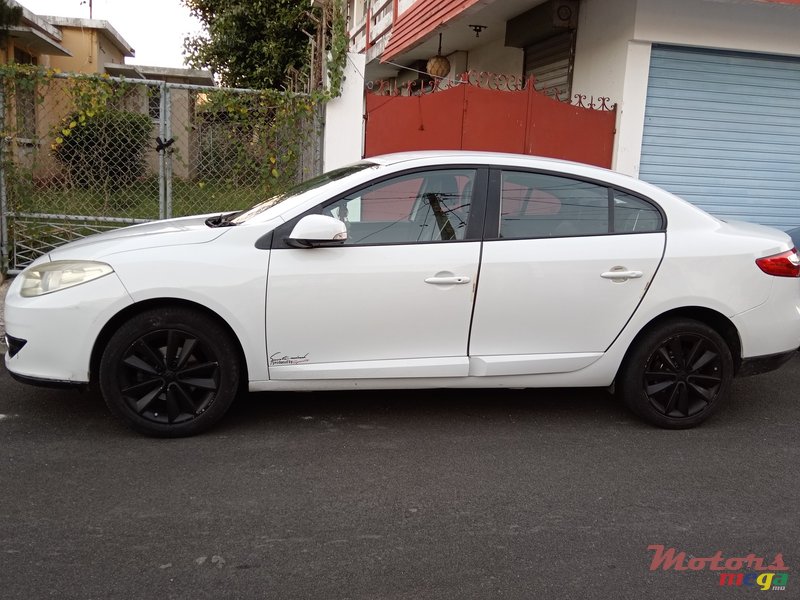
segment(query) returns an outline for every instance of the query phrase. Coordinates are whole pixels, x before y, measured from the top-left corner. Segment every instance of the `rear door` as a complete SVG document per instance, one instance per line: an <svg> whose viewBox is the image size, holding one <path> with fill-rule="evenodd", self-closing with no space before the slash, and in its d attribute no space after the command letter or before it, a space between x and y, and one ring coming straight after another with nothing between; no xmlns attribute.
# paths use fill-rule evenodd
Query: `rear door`
<svg viewBox="0 0 800 600"><path fill-rule="evenodd" d="M492 171L487 212L486 234L470 344L471 370L472 375L504 375L570 371L589 365L608 348L636 310L660 264L665 245L665 219L660 209L648 200L599 183L547 173L511 170Z"/></svg>

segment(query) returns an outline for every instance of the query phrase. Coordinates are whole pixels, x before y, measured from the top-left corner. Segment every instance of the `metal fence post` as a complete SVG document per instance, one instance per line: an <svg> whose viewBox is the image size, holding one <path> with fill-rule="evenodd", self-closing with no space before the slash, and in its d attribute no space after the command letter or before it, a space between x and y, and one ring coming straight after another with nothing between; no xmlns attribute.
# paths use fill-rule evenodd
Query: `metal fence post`
<svg viewBox="0 0 800 600"><path fill-rule="evenodd" d="M0 135L0 280L2 280L2 274L6 273L9 267L9 245L8 241L9 233L8 229L7 212L8 207L7 200L6 173L6 135ZM0 82L0 130L5 130L5 81Z"/></svg>
<svg viewBox="0 0 800 600"><path fill-rule="evenodd" d="M166 150L160 150L158 159L159 171L159 219L165 219L167 214L166 189ZM166 83L162 82L159 87L160 100L159 115L159 136L161 140L167 140L167 104Z"/></svg>
<svg viewBox="0 0 800 600"><path fill-rule="evenodd" d="M172 218L173 208L172 200L173 182L173 171L172 156L173 150L168 146L163 152L164 157L165 175L165 218ZM163 98L165 106L165 117L164 138L165 142L172 139L172 111L171 92L169 84L164 83L162 89Z"/></svg>

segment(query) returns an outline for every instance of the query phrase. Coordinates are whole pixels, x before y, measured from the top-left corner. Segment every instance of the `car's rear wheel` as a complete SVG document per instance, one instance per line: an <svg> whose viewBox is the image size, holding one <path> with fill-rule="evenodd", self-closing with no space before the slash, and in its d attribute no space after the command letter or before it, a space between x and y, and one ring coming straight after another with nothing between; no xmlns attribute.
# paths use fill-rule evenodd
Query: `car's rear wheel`
<svg viewBox="0 0 800 600"><path fill-rule="evenodd" d="M178 307L155 309L140 313L122 325L111 337L102 355L99 371L99 381L103 396L111 412L133 429L147 435L161 437L179 437L197 434L209 428L221 419L237 395L241 368L237 348L229 332L214 319L191 309Z"/></svg>
<svg viewBox="0 0 800 600"><path fill-rule="evenodd" d="M672 319L658 324L636 341L627 358L616 384L622 398L629 408L646 421L662 428L679 429L694 427L709 418L719 407L729 394L734 373L734 367L730 349L725 341L715 330L700 322L689 319Z"/></svg>

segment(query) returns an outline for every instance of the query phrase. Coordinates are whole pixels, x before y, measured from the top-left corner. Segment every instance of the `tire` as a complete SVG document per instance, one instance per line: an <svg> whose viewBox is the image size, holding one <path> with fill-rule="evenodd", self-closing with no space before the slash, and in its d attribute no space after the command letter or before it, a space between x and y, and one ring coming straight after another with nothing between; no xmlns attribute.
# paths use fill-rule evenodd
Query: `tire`
<svg viewBox="0 0 800 600"><path fill-rule="evenodd" d="M217 321L197 311L177 307L148 310L133 317L119 328L110 339L102 355L99 370L99 382L103 397L111 412L133 430L152 437L183 437L198 434L216 424L228 410L238 393L241 368L238 349L229 332Z"/></svg>
<svg viewBox="0 0 800 600"><path fill-rule="evenodd" d="M700 322L689 319L672 319L658 324L635 341L624 363L615 385L626 405L643 420L658 427L670 429L686 429L698 425L710 417L729 396L734 373L734 365L729 346L715 330Z"/></svg>

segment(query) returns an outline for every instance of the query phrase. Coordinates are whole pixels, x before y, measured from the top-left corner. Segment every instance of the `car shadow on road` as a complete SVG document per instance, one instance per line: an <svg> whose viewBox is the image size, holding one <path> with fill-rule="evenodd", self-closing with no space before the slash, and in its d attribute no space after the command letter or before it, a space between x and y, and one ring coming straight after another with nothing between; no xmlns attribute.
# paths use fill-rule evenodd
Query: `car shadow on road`
<svg viewBox="0 0 800 600"><path fill-rule="evenodd" d="M390 422L395 426L427 424L449 426L458 422L531 421L590 423L637 422L606 389L557 389L511 390L496 389L468 390L445 389L312 392L246 393L239 397L218 427L228 432L280 428L310 421L340 422L345 420L357 423ZM81 391L30 387L15 382L0 366L0 383L4 389L4 398L0 403L0 414L17 415L63 428L78 425L82 428L103 427L102 422L112 420L98 390Z"/></svg>
<svg viewBox="0 0 800 600"><path fill-rule="evenodd" d="M449 426L471 422L545 421L555 423L567 421L578 422L615 422L632 420L622 405L604 389L554 389L520 390L489 389L475 390L437 389L410 390L346 391L305 393L252 393L240 398L226 418L226 426L250 428L266 422L283 425L305 421L384 423L391 422L393 426L420 424Z"/></svg>
<svg viewBox="0 0 800 600"><path fill-rule="evenodd" d="M468 389L370 390L324 392L251 393L243 395L233 406L224 423L225 428L258 429L267 425L286 425L300 421L389 421L393 424L438 424L449 426L459 422L479 421L492 422L525 421L549 426L580 427L602 429L622 426L650 430L654 428L635 417L607 388L542 388L538 389ZM791 401L800 369L800 352L796 357L779 371L735 380L731 395L716 414L701 429L725 429L768 420L781 405Z"/></svg>
<svg viewBox="0 0 800 600"><path fill-rule="evenodd" d="M448 428L461 424L523 423L556 428L599 430L615 427L652 429L630 413L621 402L604 388L521 389L520 390L488 389L359 390L355 391L313 392L246 393L239 398L215 431L226 434L286 430L309 423L346 423L366 429L374 426ZM87 430L105 429L110 436L125 431L121 425L108 427L113 420L97 390L81 391L27 387L12 380L1 366L0 381L3 390L0 415L10 420L23 415L28 422L39 421L41 426ZM725 427L735 422L760 420L775 396L781 394L782 381L775 376L767 375L735 381L733 398L703 428Z"/></svg>

